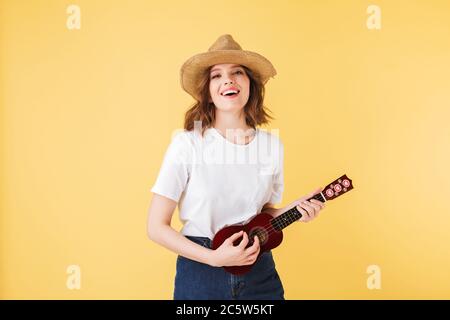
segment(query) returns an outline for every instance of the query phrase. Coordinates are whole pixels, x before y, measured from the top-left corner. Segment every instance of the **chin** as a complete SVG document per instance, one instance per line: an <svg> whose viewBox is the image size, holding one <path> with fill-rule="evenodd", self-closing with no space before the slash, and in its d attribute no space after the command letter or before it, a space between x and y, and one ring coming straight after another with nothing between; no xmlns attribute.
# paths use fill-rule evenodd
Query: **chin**
<svg viewBox="0 0 450 320"><path fill-rule="evenodd" d="M216 108L222 111L236 111L240 110L244 108L244 106L239 104L226 104L228 105L223 105Z"/></svg>

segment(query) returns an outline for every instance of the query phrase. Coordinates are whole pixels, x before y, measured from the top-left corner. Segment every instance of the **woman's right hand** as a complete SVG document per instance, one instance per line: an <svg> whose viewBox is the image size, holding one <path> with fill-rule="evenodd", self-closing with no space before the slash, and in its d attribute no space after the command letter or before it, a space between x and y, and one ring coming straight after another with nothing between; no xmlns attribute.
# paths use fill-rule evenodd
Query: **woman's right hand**
<svg viewBox="0 0 450 320"><path fill-rule="evenodd" d="M229 266L233 266L250 265L254 263L258 257L260 250L259 238L256 235L255 237L253 245L247 248L246 247L249 241L247 233L243 231L241 231L234 234L225 240L220 247L212 251L212 265L218 267ZM239 245L235 246L232 244L241 237L243 237Z"/></svg>

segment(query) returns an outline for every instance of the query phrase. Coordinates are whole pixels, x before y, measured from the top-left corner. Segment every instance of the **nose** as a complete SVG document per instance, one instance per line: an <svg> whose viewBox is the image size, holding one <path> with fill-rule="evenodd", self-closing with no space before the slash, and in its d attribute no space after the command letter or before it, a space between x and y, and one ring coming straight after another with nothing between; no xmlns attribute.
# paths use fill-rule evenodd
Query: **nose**
<svg viewBox="0 0 450 320"><path fill-rule="evenodd" d="M225 75L224 80L225 80L224 85L231 84L233 84L233 81L229 75Z"/></svg>
<svg viewBox="0 0 450 320"><path fill-rule="evenodd" d="M225 80L224 84L222 86L223 88L230 87L235 85L233 81L230 79L226 80Z"/></svg>

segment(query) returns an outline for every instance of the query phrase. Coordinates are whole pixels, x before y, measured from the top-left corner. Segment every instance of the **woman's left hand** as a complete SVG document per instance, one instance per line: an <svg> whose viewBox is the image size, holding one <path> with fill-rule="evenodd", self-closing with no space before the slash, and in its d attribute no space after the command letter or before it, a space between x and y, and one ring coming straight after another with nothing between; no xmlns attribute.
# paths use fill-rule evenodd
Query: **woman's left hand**
<svg viewBox="0 0 450 320"><path fill-rule="evenodd" d="M318 189L307 195L297 200L297 204L296 207L298 211L302 214L302 216L299 220L299 221L304 222L308 222L312 220L317 217L319 213L325 206L325 204L315 199L312 199L309 201L306 200L308 199L319 193L324 189L322 188L318 188Z"/></svg>

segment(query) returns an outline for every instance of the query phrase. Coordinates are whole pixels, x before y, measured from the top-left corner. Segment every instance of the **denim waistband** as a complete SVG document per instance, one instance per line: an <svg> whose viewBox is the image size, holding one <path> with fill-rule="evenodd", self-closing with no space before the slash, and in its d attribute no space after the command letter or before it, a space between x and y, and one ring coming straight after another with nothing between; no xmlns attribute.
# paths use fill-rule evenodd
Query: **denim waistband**
<svg viewBox="0 0 450 320"><path fill-rule="evenodd" d="M185 237L194 242L207 248L212 248L212 240L206 237L194 236L189 236L185 235ZM262 252L265 253L271 253L271 250L266 250L268 251Z"/></svg>
<svg viewBox="0 0 450 320"><path fill-rule="evenodd" d="M187 238L192 241L205 247L210 248L212 247L212 240L206 237L192 236L184 236Z"/></svg>

